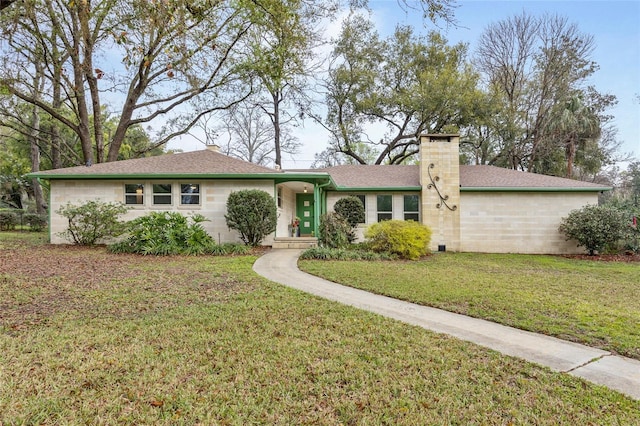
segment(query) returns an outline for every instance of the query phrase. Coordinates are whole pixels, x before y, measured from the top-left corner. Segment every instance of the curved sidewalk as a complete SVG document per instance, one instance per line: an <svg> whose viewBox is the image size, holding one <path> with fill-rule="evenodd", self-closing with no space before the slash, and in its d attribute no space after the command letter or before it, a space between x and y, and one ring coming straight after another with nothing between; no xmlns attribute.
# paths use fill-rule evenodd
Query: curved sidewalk
<svg viewBox="0 0 640 426"><path fill-rule="evenodd" d="M609 352L539 334L529 332L470 317L374 294L328 281L300 271L297 266L297 261L302 250L290 249L273 249L254 262L253 270L260 275L273 281L311 294L373 312L433 331L446 334L490 348L504 354L521 358L550 368L555 371L568 373L621 392L635 399L640 399L640 361L618 356Z"/></svg>

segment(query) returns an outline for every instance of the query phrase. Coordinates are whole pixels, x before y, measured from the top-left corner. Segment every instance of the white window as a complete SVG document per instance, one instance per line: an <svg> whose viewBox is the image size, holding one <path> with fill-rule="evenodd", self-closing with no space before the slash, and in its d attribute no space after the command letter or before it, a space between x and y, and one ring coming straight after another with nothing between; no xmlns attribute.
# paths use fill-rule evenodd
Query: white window
<svg viewBox="0 0 640 426"><path fill-rule="evenodd" d="M181 196L181 205L200 205L200 184L192 183L188 183L180 185L181 191L180 198Z"/></svg>
<svg viewBox="0 0 640 426"><path fill-rule="evenodd" d="M377 221L379 222L387 220L391 220L393 217L393 199L392 195L377 195Z"/></svg>
<svg viewBox="0 0 640 426"><path fill-rule="evenodd" d="M135 184L125 184L125 205L144 205L144 184L140 183Z"/></svg>
<svg viewBox="0 0 640 426"><path fill-rule="evenodd" d="M172 205L172 184L153 184L153 205Z"/></svg>
<svg viewBox="0 0 640 426"><path fill-rule="evenodd" d="M419 222L419 195L404 195L404 221L411 220Z"/></svg>

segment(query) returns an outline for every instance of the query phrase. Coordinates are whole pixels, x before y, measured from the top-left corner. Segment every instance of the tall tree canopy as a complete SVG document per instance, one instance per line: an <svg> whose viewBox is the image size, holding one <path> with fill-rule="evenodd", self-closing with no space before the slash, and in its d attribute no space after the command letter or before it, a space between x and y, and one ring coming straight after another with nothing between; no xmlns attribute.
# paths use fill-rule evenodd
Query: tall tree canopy
<svg viewBox="0 0 640 426"><path fill-rule="evenodd" d="M252 25L249 12L257 6L252 1L224 2L174 0L170 2L104 0L100 2L55 0L23 0L3 13L3 25L10 35L3 47L4 60L0 76L0 83L8 93L44 111L75 134L81 142L85 163L117 160L126 132L133 126L152 123L163 130L155 137L157 146L187 131L204 113L228 107L241 99L230 99L225 94L240 78L236 71L241 65L234 53L239 43ZM106 141L101 110L106 103L118 118L115 130ZM111 61L121 62L124 66L112 66Z"/></svg>
<svg viewBox="0 0 640 426"><path fill-rule="evenodd" d="M429 33L427 37L418 36L411 27L399 26L389 38L381 39L374 29L372 22L360 15L355 15L345 21L339 38L334 49L327 84L328 117L323 123L331 133L332 148L364 164L367 160L358 154L360 144L365 143L375 148L377 155L375 163L399 164L412 157L418 150L418 141L420 133L454 131L471 121L483 96L476 87L478 78L466 61L466 44L449 46L444 38L436 32ZM373 134L370 129L385 128L384 136Z"/></svg>
<svg viewBox="0 0 640 426"><path fill-rule="evenodd" d="M483 77L486 98L484 112L474 124L463 129L464 138L463 151L468 161L536 172L575 177L575 164L581 164L583 170L600 170L611 153L607 147L616 143L601 137L612 137L611 129L603 131L609 118L602 111L615 102L615 97L599 94L594 88L587 85L588 79L599 67L591 59L594 43L593 37L580 32L577 25L569 23L568 18L547 14L537 17L524 13L489 25L481 36L474 59L474 64Z"/></svg>

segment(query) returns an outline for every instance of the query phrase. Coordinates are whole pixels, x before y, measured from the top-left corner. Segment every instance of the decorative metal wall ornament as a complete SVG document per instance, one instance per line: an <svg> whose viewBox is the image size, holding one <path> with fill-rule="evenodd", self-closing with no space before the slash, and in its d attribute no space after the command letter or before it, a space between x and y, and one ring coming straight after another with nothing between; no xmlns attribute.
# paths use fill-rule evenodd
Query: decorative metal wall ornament
<svg viewBox="0 0 640 426"><path fill-rule="evenodd" d="M435 164L431 163L428 167L427 172L431 183L427 185L427 189L434 189L438 195L440 199L440 203L436 203L436 208L440 209L444 205L448 210L453 211L457 211L457 205L450 206L447 202L450 196L446 195L443 196L436 184L440 180L439 176L432 176L431 169L435 168Z"/></svg>

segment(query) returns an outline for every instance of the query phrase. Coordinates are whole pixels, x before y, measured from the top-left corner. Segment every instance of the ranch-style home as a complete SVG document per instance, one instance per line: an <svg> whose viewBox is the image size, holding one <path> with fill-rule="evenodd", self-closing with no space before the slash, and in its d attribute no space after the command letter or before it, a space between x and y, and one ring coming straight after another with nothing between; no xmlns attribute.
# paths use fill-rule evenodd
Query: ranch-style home
<svg viewBox="0 0 640 426"><path fill-rule="evenodd" d="M420 164L399 166L381 165L349 165L307 170L281 170L268 168L223 155L212 145L205 150L37 172L29 175L50 181L50 237L52 243L66 243L58 234L67 227L66 219L55 212L68 202L77 204L92 200L125 203L130 209L124 219L132 219L152 211L177 211L185 214L200 213L210 220L203 225L218 242L239 242L238 233L228 230L225 219L227 197L231 192L244 189L261 189L273 195L278 214L277 230L263 242L276 247L294 247L301 241L314 243L321 215L331 211L336 200L353 194L364 201L366 220L358 229L360 237L368 225L388 219L416 220L432 228L432 250L447 251L563 254L583 251L572 241L565 241L558 229L561 219L571 211L598 202L598 193L612 189L603 185L488 166L459 165L459 135L426 135L421 136ZM299 218L299 230L295 233L291 224Z"/></svg>

